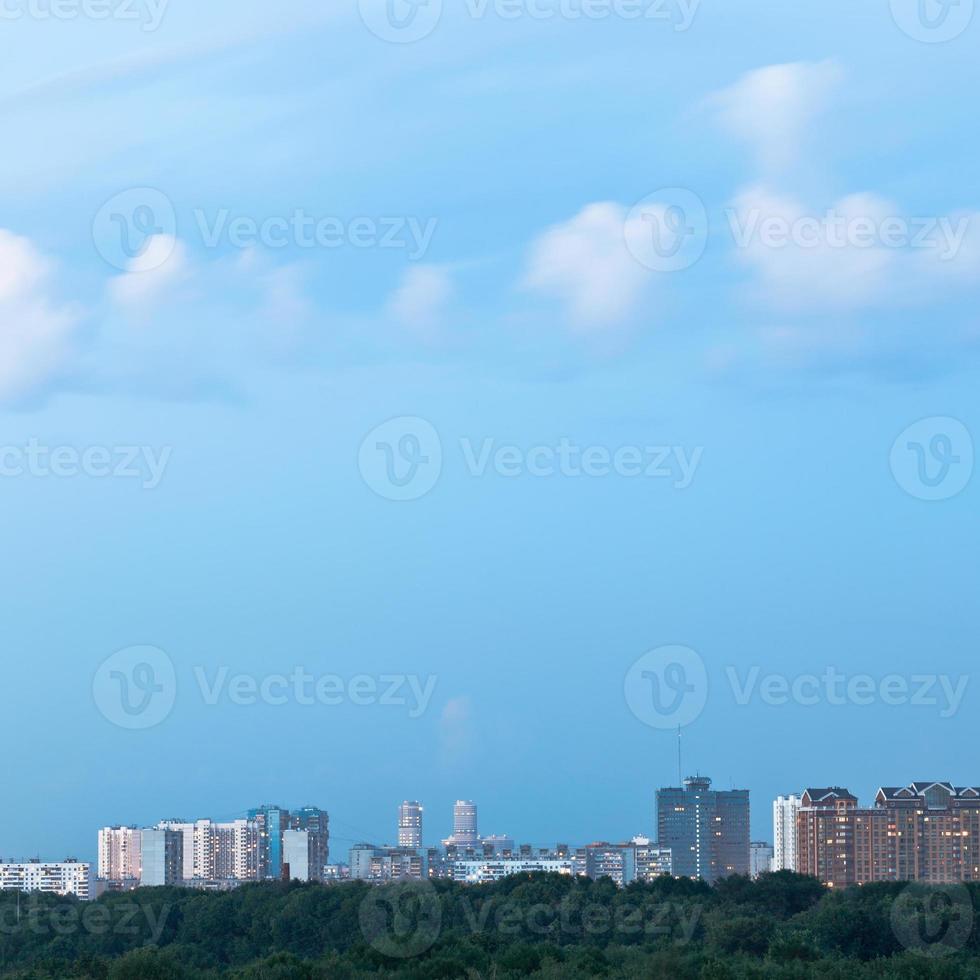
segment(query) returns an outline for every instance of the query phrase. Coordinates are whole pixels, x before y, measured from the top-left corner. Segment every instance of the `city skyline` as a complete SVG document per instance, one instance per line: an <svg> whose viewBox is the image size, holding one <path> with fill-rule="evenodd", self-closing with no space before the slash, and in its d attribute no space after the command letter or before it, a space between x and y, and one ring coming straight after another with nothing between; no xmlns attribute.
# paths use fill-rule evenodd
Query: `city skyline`
<svg viewBox="0 0 980 980"><path fill-rule="evenodd" d="M527 5L417 4L426 37L384 36L385 0L171 3L146 21L40 18L14 0L25 16L5 22L6 153L0 168L0 512L7 517L0 585L7 614L6 728L20 744L4 771L10 794L45 806L11 808L0 824L0 847L15 854L92 855L94 827L176 813L232 821L266 800L331 804L338 839L390 838L390 800L423 800L432 837L452 833L442 801L477 799L482 826L540 841L652 833L653 792L676 781L676 729L682 727L685 770L753 789L752 840L769 838L768 802L803 785L895 783L930 771L940 749L976 741L980 688L976 683L978 495L980 222L974 92L980 82L973 3L945 6L949 37L915 20L916 0L646 4L672 16L629 19L625 2L602 18L535 17Z"/></svg>

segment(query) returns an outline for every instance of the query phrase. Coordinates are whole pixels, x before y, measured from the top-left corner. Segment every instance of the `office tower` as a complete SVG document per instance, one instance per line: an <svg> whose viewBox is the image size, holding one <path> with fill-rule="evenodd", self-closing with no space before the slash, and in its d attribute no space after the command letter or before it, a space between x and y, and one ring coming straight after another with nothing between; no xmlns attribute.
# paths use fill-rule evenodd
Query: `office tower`
<svg viewBox="0 0 980 980"><path fill-rule="evenodd" d="M798 816L797 871L816 877L831 888L881 881L915 881L937 885L980 881L980 786L957 787L948 782L919 782L900 787L883 787L878 790L873 808L860 808L857 799L846 790L838 787L805 790Z"/></svg>
<svg viewBox="0 0 980 980"><path fill-rule="evenodd" d="M423 807L418 801L407 801L400 804L398 816L398 847L420 849L422 845L422 837Z"/></svg>
<svg viewBox="0 0 980 980"><path fill-rule="evenodd" d="M142 871L141 886L150 887L182 884L183 879L184 855L183 851L184 837L182 831L162 829L146 829L141 832L142 854Z"/></svg>
<svg viewBox="0 0 980 980"><path fill-rule="evenodd" d="M92 865L69 859L63 862L45 863L38 861L23 863L0 863L0 891L35 892L60 896L74 896L80 900L87 901L95 898L95 892Z"/></svg>
<svg viewBox="0 0 980 980"><path fill-rule="evenodd" d="M752 842L750 845L750 858L749 873L752 879L756 879L762 874L770 872L773 858L773 847L767 842Z"/></svg>
<svg viewBox="0 0 980 980"><path fill-rule="evenodd" d="M659 845L671 849L673 874L679 877L700 878L710 883L728 875L749 873L750 811L748 790L715 791L711 789L711 779L699 776L686 779L682 788L664 788L657 791L657 816Z"/></svg>
<svg viewBox="0 0 980 980"><path fill-rule="evenodd" d="M773 804L773 858L771 867L773 871L785 870L796 871L797 816L801 805L800 797L793 795L778 797Z"/></svg>
<svg viewBox="0 0 980 980"><path fill-rule="evenodd" d="M329 863L329 815L326 811L316 807L304 807L292 813L289 826L291 830L308 832L311 849L309 880L318 881L324 880L324 870ZM291 877L296 877L291 868Z"/></svg>
<svg viewBox="0 0 980 980"><path fill-rule="evenodd" d="M116 885L138 883L141 875L141 832L139 828L118 826L102 828L98 834L98 879Z"/></svg>
<svg viewBox="0 0 980 980"><path fill-rule="evenodd" d="M454 806L454 828L452 836L443 843L448 847L454 847L461 850L476 848L479 843L477 811L477 805L471 801L457 801Z"/></svg>
<svg viewBox="0 0 980 980"><path fill-rule="evenodd" d="M257 822L259 827L259 878L265 880L279 880L282 876L282 833L290 827L290 815L288 811L274 805L266 805L248 811L248 818Z"/></svg>

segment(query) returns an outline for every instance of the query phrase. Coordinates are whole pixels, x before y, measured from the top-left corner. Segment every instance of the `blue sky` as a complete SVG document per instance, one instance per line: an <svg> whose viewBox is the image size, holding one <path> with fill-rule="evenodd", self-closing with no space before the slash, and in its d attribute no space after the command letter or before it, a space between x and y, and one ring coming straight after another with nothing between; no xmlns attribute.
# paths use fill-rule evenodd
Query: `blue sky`
<svg viewBox="0 0 980 980"><path fill-rule="evenodd" d="M484 832L575 844L653 831L653 790L676 781L676 741L668 717L629 708L630 670L647 651L680 644L697 652L708 684L684 725L684 767L753 790L753 835L767 840L774 795L837 782L869 800L877 786L931 778L980 782L965 748L976 740L977 483L970 482L980 340L980 180L975 112L977 19L940 44L904 0L800 5L743 0L661 8L671 19L610 17L532 17L540 5L450 5L417 43L392 43L371 32L384 5L173 1L100 20L25 16L2 23L0 103L8 151L0 159L0 388L7 667L7 806L0 854L93 857L98 826L175 816L229 818L265 801L328 807L337 858L353 840L391 840L399 801L424 801L429 843L449 833L453 800L476 799ZM175 678L158 725L124 728L102 698L116 651L148 645L163 651ZM208 702L196 677L290 675L296 668L345 682L342 704ZM805 698L737 694L755 667L757 677L869 676L875 693ZM350 681L395 676L436 683L427 705L352 703ZM680 228L680 269L665 270L649 234ZM561 444L593 451L593 476L555 466ZM328 223L330 244L303 245L295 217ZM26 461L29 445L66 450L60 471ZM631 475L610 460L626 447L659 474ZM78 458L91 447L105 449L114 475ZM927 480L917 479L913 445L925 454ZM949 484L932 486L950 447Z"/></svg>

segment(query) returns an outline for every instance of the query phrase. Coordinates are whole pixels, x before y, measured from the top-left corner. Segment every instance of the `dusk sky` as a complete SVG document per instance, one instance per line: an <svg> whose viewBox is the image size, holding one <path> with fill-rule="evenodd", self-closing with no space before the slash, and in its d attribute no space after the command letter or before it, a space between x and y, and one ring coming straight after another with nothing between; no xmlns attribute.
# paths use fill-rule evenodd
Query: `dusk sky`
<svg viewBox="0 0 980 980"><path fill-rule="evenodd" d="M98 827L173 817L231 819L264 802L329 809L332 861L356 841L392 842L401 800L424 802L426 844L449 835L454 800L476 800L482 830L536 843L610 841L655 832L654 792L678 781L677 728L682 731L684 773L751 790L753 839L771 840L771 799L813 785L844 785L869 804L877 787L930 779L980 784L977 662L980 513L972 447L980 426L980 171L977 167L980 15L929 0L827 0L804 9L781 0L479 0L293 2L110 0L103 20L81 1L73 21L28 11L0 18L0 99L6 150L0 157L0 471L6 654L4 858L94 858Z"/></svg>

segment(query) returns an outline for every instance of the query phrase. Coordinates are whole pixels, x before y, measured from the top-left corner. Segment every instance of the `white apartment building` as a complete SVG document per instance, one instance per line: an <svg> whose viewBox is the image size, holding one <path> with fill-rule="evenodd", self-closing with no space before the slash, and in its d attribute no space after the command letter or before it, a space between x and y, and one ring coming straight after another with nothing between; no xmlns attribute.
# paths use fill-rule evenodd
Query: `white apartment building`
<svg viewBox="0 0 980 980"><path fill-rule="evenodd" d="M98 879L115 883L136 882L141 878L141 832L139 828L118 826L100 829L98 836Z"/></svg>
<svg viewBox="0 0 980 980"><path fill-rule="evenodd" d="M61 896L73 896L86 901L95 898L95 891L92 864L73 861L55 863L36 862L0 864L0 891L18 891L28 893L36 892Z"/></svg>
<svg viewBox="0 0 980 980"><path fill-rule="evenodd" d="M487 883L497 881L512 875L539 873L555 873L567 875L573 875L573 858L555 858L526 858L467 860L454 861L452 865L454 880L470 884Z"/></svg>
<svg viewBox="0 0 980 980"><path fill-rule="evenodd" d="M797 865L796 859L797 839L797 816L803 801L797 795L778 796L773 805L773 855L771 865L771 871L789 870L795 872Z"/></svg>
<svg viewBox="0 0 980 980"><path fill-rule="evenodd" d="M183 877L185 881L200 880L208 881L234 879L245 881L257 880L258 873L259 829L256 822L242 819L227 823L219 823L206 819L190 823L163 821L155 829L177 831L183 835Z"/></svg>

